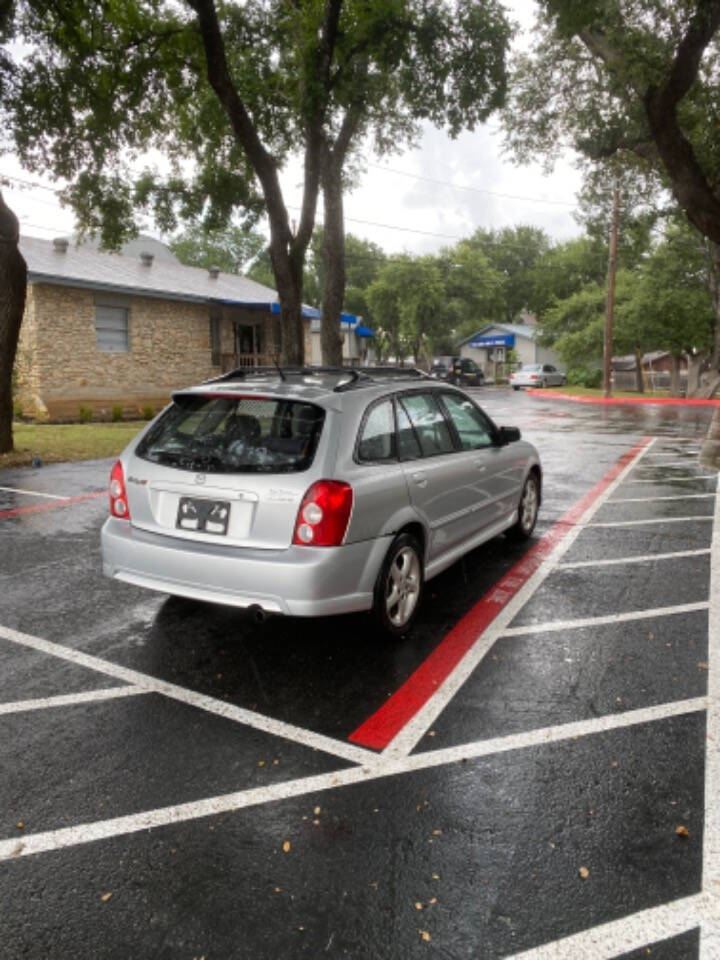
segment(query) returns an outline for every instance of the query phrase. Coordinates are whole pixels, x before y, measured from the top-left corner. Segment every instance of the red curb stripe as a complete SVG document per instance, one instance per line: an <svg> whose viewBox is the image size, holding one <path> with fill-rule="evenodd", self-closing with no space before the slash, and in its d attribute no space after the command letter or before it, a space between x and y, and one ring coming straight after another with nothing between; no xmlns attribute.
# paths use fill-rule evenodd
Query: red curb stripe
<svg viewBox="0 0 720 960"><path fill-rule="evenodd" d="M0 519L3 519L24 514L41 512L105 496L107 496L107 491L103 490L91 493L49 502L23 507L0 510Z"/></svg>
<svg viewBox="0 0 720 960"><path fill-rule="evenodd" d="M649 444L651 438L647 437L620 457L616 464L581 498L550 529L471 609L443 639L428 657L387 701L349 736L349 742L382 751L426 703L466 654L475 644L489 625L539 567L542 562L577 523L588 508L605 490L628 464Z"/></svg>
<svg viewBox="0 0 720 960"><path fill-rule="evenodd" d="M533 388L527 388L526 393L546 398L582 403L610 406L635 405L667 405L697 407L715 407L720 406L720 398L702 398L696 397L684 398L662 397L655 398L651 397L629 397L625 398L613 397L601 397L581 395L568 395L545 389Z"/></svg>

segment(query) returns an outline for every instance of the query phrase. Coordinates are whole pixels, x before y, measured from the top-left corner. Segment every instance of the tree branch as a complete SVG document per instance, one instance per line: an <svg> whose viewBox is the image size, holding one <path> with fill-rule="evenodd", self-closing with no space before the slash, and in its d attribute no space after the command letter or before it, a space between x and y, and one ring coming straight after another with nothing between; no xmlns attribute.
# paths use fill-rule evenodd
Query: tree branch
<svg viewBox="0 0 720 960"><path fill-rule="evenodd" d="M675 197L693 224L714 242L720 243L720 203L698 161L691 143L680 127L677 116L677 106L696 80L701 60L705 50L720 26L720 0L698 0L696 11L683 38L680 42L665 80L659 87L650 86L644 97L644 104L650 128L660 156L670 176Z"/></svg>
<svg viewBox="0 0 720 960"><path fill-rule="evenodd" d="M332 64L338 33L339 21L343 0L327 0L318 51L315 80L316 85L312 95L307 126L307 139L305 152L303 197L299 227L293 243L293 250L298 254L304 255L313 233L320 185L321 167L321 155L323 147L323 130L326 117L328 94Z"/></svg>
<svg viewBox="0 0 720 960"><path fill-rule="evenodd" d="M234 85L228 66L224 42L221 32L214 0L188 0L189 4L196 13L205 50L208 79L228 117L234 132L245 152L263 187L270 221L283 235L279 238L288 248L291 241L291 235L286 207L283 202L275 161L263 145L252 120Z"/></svg>

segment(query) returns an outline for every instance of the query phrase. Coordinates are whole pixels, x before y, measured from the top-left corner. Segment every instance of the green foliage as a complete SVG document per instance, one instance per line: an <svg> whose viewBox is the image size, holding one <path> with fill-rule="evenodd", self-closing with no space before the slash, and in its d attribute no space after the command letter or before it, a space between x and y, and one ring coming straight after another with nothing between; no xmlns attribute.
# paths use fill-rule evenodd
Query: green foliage
<svg viewBox="0 0 720 960"><path fill-rule="evenodd" d="M629 294L617 309L618 325L625 345L645 351L663 349L676 356L694 350L702 354L711 350L715 316L708 289L709 253L706 243L694 229L684 223L670 224L663 240L659 243L639 269Z"/></svg>
<svg viewBox="0 0 720 960"><path fill-rule="evenodd" d="M93 412L92 408L80 405L79 409L78 418L81 423L90 423L93 418Z"/></svg>
<svg viewBox="0 0 720 960"><path fill-rule="evenodd" d="M24 409L23 404L19 401L14 401L13 406L13 415L14 419L19 420L23 419Z"/></svg>
<svg viewBox="0 0 720 960"><path fill-rule="evenodd" d="M467 243L483 252L491 268L501 279L501 295L496 304L497 314L491 319L509 323L516 322L522 311L538 312L536 270L550 248L550 240L542 229L528 225L520 225L498 230L478 230Z"/></svg>
<svg viewBox="0 0 720 960"><path fill-rule="evenodd" d="M590 197L589 227L604 205L603 230L608 229L607 200L602 204L600 194L609 192L615 179L620 177L625 197L621 243L631 248L650 221L667 203L659 187L672 187L692 221L709 236L718 231L707 208L709 199L720 200L717 185L720 181L720 90L717 81L720 47L717 34L702 39L703 30L696 27L717 15L717 5L703 0L685 0L681 3L647 0L628 3L623 0L542 0L534 48L515 57L511 75L510 94L503 117L507 144L516 159L524 162L541 157L552 167L559 142L571 144L586 161L587 185ZM651 102L658 92L676 89L681 97L675 110L667 105L651 123Z"/></svg>
<svg viewBox="0 0 720 960"><path fill-rule="evenodd" d="M617 271L613 335L613 353L617 355L665 350L676 356L691 351L706 353L711 347L715 316L708 291L709 256L706 243L693 228L682 223L669 226L664 237L634 270ZM543 315L540 342L556 350L567 365L571 376L584 377L583 371L602 359L606 301L606 285L591 281L562 299L554 299ZM574 381L585 386L593 386L585 378Z"/></svg>
<svg viewBox="0 0 720 960"><path fill-rule="evenodd" d="M155 415L154 407L147 405L142 408L142 418L147 421L152 420Z"/></svg>
<svg viewBox="0 0 720 960"><path fill-rule="evenodd" d="M105 245L113 247L136 231L136 212L151 211L159 227L170 233L179 222L200 221L210 231L227 226L235 212L254 222L268 199L258 192L257 169L244 150L246 145L208 81L206 55L197 19L190 6L166 0L96 0L58 5L52 0L18 2L18 25L31 51L13 66L15 96L8 106L17 149L28 169L50 172L70 182L65 197L77 212L82 229L99 232ZM502 104L505 94L505 54L512 31L499 0L385 0L371 4L355 0L342 3L337 30L326 31L331 4L321 1L297 5L251 0L242 4L217 4L216 10L231 75L244 110L262 149L281 167L291 151L303 150L313 137L312 150L317 150L319 128L331 147L340 133L351 134L348 147L367 135L381 153L415 138L425 120L447 127L453 135L474 127ZM151 168L135 173L132 162L140 153L156 149L171 161L168 175Z"/></svg>
<svg viewBox="0 0 720 960"><path fill-rule="evenodd" d="M603 370L599 367L592 368L588 367L573 367L567 370L567 382L572 385L588 388L597 388L602 385L603 377Z"/></svg>
<svg viewBox="0 0 720 960"><path fill-rule="evenodd" d="M446 333L446 294L442 268L437 259L432 257L412 257L404 255L387 262L367 290L367 298L375 320L376 332L381 331L387 339L389 350L395 358L400 359L411 353L417 362L433 353L435 341Z"/></svg>
<svg viewBox="0 0 720 960"><path fill-rule="evenodd" d="M111 418L112 422L120 422L123 418L123 409L122 405L113 405L111 413Z"/></svg>
<svg viewBox="0 0 720 960"><path fill-rule="evenodd" d="M367 297L367 290L372 283L387 260L387 256L380 246L372 242L348 233L345 237L345 266L346 282L343 309L347 312L363 318L364 323L373 327L374 319L373 312ZM305 301L315 305L322 304L324 291L326 272L322 254L324 235L322 228L316 228L309 249L309 254L304 283Z"/></svg>
<svg viewBox="0 0 720 960"><path fill-rule="evenodd" d="M187 265L208 268L216 265L223 272L236 274L243 273L267 245L265 239L258 231L243 229L232 224L213 231L205 230L200 222L188 225L183 232L174 238L169 245L172 251L182 263Z"/></svg>

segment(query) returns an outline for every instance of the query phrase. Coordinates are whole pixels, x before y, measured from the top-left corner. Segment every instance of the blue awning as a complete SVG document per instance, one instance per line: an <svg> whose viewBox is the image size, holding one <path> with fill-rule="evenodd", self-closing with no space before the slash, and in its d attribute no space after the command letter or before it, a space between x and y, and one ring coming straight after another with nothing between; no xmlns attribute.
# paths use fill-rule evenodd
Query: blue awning
<svg viewBox="0 0 720 960"><path fill-rule="evenodd" d="M371 329L365 326L361 325L357 325L354 331L356 336L361 337L373 337L374 335Z"/></svg>
<svg viewBox="0 0 720 960"><path fill-rule="evenodd" d="M508 334L506 335L493 335L477 337L469 342L469 347L514 347L515 343L515 334Z"/></svg>
<svg viewBox="0 0 720 960"><path fill-rule="evenodd" d="M302 307L302 316L306 318L319 318L322 316L322 312L318 308L303 304ZM270 304L270 312L274 314L281 314L281 306L279 302L275 301Z"/></svg>

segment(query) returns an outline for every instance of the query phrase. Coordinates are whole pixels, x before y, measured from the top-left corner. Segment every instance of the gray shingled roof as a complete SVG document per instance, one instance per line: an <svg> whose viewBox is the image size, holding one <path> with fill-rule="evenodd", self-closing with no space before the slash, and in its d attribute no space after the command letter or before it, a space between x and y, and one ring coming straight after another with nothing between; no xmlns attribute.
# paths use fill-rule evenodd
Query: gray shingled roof
<svg viewBox="0 0 720 960"><path fill-rule="evenodd" d="M78 247L71 240L65 253L56 250L52 241L22 236L19 246L28 266L28 282L42 282L107 291L196 302L220 301L247 304L268 304L278 300L277 292L246 277L220 272L217 278L212 278L207 270L154 259L151 266L144 265L139 257L102 252L86 246Z"/></svg>

